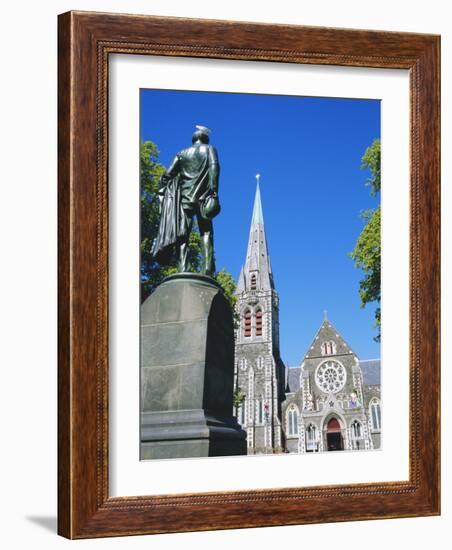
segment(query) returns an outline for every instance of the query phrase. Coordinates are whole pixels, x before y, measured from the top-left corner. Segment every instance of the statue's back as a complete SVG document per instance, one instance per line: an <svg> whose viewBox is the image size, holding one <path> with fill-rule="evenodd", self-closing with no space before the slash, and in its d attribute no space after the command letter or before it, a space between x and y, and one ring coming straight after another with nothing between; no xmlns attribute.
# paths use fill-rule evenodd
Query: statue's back
<svg viewBox="0 0 452 550"><path fill-rule="evenodd" d="M195 144L180 152L180 161L183 169L191 171L195 171L200 169L206 162L208 158L209 154L209 145L203 144Z"/></svg>

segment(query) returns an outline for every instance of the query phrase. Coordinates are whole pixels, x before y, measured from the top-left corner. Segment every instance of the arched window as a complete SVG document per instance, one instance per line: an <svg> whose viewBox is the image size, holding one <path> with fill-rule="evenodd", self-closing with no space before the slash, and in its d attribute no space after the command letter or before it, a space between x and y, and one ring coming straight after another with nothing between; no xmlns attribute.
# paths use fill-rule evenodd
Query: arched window
<svg viewBox="0 0 452 550"><path fill-rule="evenodd" d="M251 276L251 290L256 290L257 284L257 278L256 273L253 273Z"/></svg>
<svg viewBox="0 0 452 550"><path fill-rule="evenodd" d="M336 346L334 342L332 341L327 341L322 343L321 348L322 355L334 355L336 352Z"/></svg>
<svg viewBox="0 0 452 550"><path fill-rule="evenodd" d="M247 309L244 314L243 321L244 319L244 336L246 337L250 337L251 335L251 313L250 309Z"/></svg>
<svg viewBox="0 0 452 550"><path fill-rule="evenodd" d="M306 447L307 451L312 451L317 450L317 429L315 425L311 424L307 427L306 432Z"/></svg>
<svg viewBox="0 0 452 550"><path fill-rule="evenodd" d="M353 438L356 439L360 439L362 436L361 428L361 424L356 420L352 422L351 427L351 433Z"/></svg>
<svg viewBox="0 0 452 550"><path fill-rule="evenodd" d="M259 308L256 312L256 331L255 329L256 336L262 336L262 320L263 322L262 315L262 310L260 309Z"/></svg>
<svg viewBox="0 0 452 550"><path fill-rule="evenodd" d="M351 439L352 449L359 450L360 448L360 441L359 441L362 437L362 431L361 424L356 420L354 420L351 425Z"/></svg>
<svg viewBox="0 0 452 550"><path fill-rule="evenodd" d="M298 433L298 413L297 409L294 407L290 409L289 408L287 419L288 431L288 435L297 435Z"/></svg>
<svg viewBox="0 0 452 550"><path fill-rule="evenodd" d="M373 398L370 404L370 414L372 430L373 430L377 431L381 429L381 409L379 399Z"/></svg>

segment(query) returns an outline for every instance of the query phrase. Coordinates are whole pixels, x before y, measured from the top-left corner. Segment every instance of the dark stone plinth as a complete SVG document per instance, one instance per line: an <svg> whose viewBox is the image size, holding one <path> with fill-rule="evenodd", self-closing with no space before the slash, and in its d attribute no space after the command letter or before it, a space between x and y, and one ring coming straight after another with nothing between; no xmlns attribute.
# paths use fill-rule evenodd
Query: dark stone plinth
<svg viewBox="0 0 452 550"><path fill-rule="evenodd" d="M209 277L188 273L168 277L141 306L141 458L170 458L235 455L246 454L246 435L233 416L234 335L231 309L218 283Z"/></svg>
<svg viewBox="0 0 452 550"><path fill-rule="evenodd" d="M143 413L141 426L142 430L141 459L164 458L203 457L212 456L225 456L246 454L245 435L234 417L218 417L202 410L184 410L158 413Z"/></svg>

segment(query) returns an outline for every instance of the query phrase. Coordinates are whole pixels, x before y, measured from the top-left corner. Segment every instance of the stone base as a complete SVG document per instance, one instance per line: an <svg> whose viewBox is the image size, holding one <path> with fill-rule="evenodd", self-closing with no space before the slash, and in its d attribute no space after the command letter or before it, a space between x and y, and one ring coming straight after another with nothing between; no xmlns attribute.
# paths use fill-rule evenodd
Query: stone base
<svg viewBox="0 0 452 550"><path fill-rule="evenodd" d="M234 332L232 311L219 284L209 277L190 273L167 277L141 306L141 459L238 455L246 453L246 433L242 430L233 414Z"/></svg>
<svg viewBox="0 0 452 550"><path fill-rule="evenodd" d="M142 417L141 448L140 459L155 459L241 455L246 454L246 434L241 428L234 417L220 417L207 413L202 410L193 410L189 411L172 411L157 413L144 413Z"/></svg>

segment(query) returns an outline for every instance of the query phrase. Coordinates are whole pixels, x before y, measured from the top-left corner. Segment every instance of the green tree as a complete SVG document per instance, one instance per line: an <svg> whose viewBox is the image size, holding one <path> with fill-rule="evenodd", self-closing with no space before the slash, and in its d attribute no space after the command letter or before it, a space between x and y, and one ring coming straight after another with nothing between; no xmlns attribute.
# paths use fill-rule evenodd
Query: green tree
<svg viewBox="0 0 452 550"><path fill-rule="evenodd" d="M233 406L236 411L237 411L244 401L245 400L245 396L240 387L238 387L234 390L233 397Z"/></svg>
<svg viewBox="0 0 452 550"><path fill-rule="evenodd" d="M233 311L235 311L235 306L237 299L234 293L236 289L236 284L231 274L223 268L218 272L216 273L215 278L222 288L223 288L224 294L230 305Z"/></svg>
<svg viewBox="0 0 452 550"><path fill-rule="evenodd" d="M151 141L146 141L141 144L140 153L141 221L141 240L140 244L141 252L141 301L143 302L149 295L161 282L167 276L177 272L177 260L174 255L169 265L163 267L151 257L151 251L153 240L157 234L160 215L157 194L160 178L165 171L165 167L158 162L159 151L155 143ZM190 261L193 271L199 272L201 265L201 241L196 221L190 236ZM233 309L236 300L234 293L236 286L231 274L223 269L214 276L224 290L225 296Z"/></svg>
<svg viewBox="0 0 452 550"><path fill-rule="evenodd" d="M380 139L374 139L372 145L367 148L361 160L361 169L370 169L370 177L367 179L365 184L370 187L370 193L373 197L380 191L381 185L381 144Z"/></svg>
<svg viewBox="0 0 452 550"><path fill-rule="evenodd" d="M380 341L381 331L381 310L380 306L381 296L381 208L379 207L362 212L361 216L365 224L358 238L354 250L349 254L355 263L355 267L363 270L364 276L360 283L359 292L362 307L375 301L378 305L375 312L375 323L378 333L374 339ZM361 169L370 169L370 176L366 182L370 189L371 196L375 196L380 192L381 184L381 148L379 139L375 139L371 146L367 148L362 158Z"/></svg>

